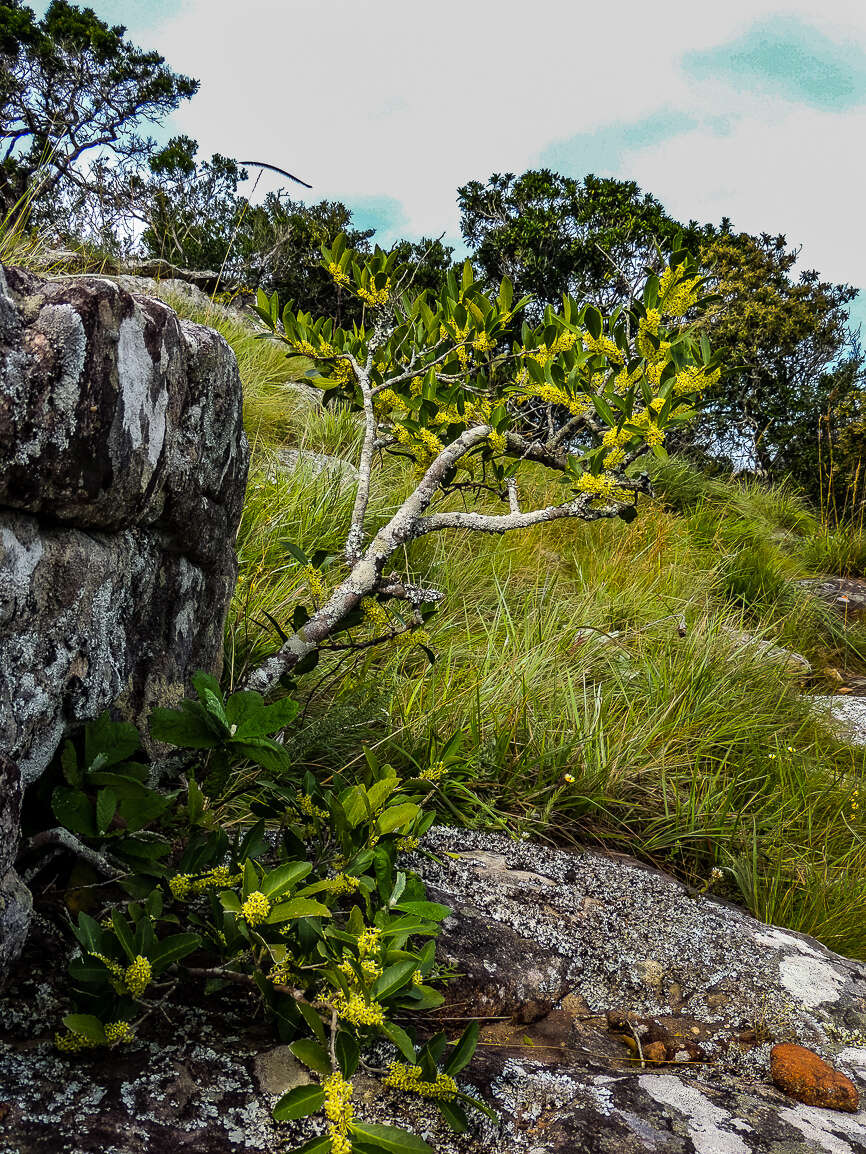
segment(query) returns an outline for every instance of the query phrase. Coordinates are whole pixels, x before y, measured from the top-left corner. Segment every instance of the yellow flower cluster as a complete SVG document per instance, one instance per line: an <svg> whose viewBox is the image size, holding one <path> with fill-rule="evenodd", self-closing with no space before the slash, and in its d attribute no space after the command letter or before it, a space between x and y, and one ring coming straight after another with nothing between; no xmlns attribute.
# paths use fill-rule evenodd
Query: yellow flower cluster
<svg viewBox="0 0 866 1154"><path fill-rule="evenodd" d="M610 361L617 364L622 364L624 360L623 353L612 339L603 335L595 338L587 331L582 334L582 338L585 345L593 354L605 356Z"/></svg>
<svg viewBox="0 0 866 1154"><path fill-rule="evenodd" d="M106 1042L91 1039L82 1034L69 1030L63 1033L56 1033L54 1039L55 1047L62 1052L75 1053L105 1044L112 1045L121 1044L132 1040L134 1036L131 1024L123 1019L112 1023L107 1023L104 1027Z"/></svg>
<svg viewBox="0 0 866 1154"><path fill-rule="evenodd" d="M421 629L407 629L395 635L394 640L395 645L403 649L409 649L429 643L429 636L425 630Z"/></svg>
<svg viewBox="0 0 866 1154"><path fill-rule="evenodd" d="M131 1023L125 1020L119 1020L114 1022L105 1024L105 1029L106 1039L109 1045L121 1044L132 1040L134 1035Z"/></svg>
<svg viewBox="0 0 866 1154"><path fill-rule="evenodd" d="M412 984L416 986L422 985L424 981L424 975L420 969L415 969L412 974L411 979Z"/></svg>
<svg viewBox="0 0 866 1154"><path fill-rule="evenodd" d="M424 382L422 376L414 376L410 382L410 396L415 397L420 396L423 390Z"/></svg>
<svg viewBox="0 0 866 1154"><path fill-rule="evenodd" d="M375 958L366 958L360 961L360 968L365 979L372 982L376 980L383 973L381 964Z"/></svg>
<svg viewBox="0 0 866 1154"><path fill-rule="evenodd" d="M638 329L637 345L639 353L648 360L654 359L657 355L654 345L646 338L648 334L657 338L661 319L660 309L648 309L645 316L640 319Z"/></svg>
<svg viewBox="0 0 866 1154"><path fill-rule="evenodd" d="M475 338L472 343L473 348L483 354L491 351L495 346L493 341L486 332L480 332Z"/></svg>
<svg viewBox="0 0 866 1154"><path fill-rule="evenodd" d="M593 498L610 499L615 495L616 485L615 478L609 475L602 474L597 477L585 471L578 480L577 487L580 492L591 495Z"/></svg>
<svg viewBox="0 0 866 1154"><path fill-rule="evenodd" d="M405 408L401 399L391 388L385 388L374 397L374 405L377 411L384 414L390 412L391 410Z"/></svg>
<svg viewBox="0 0 866 1154"><path fill-rule="evenodd" d="M378 955L380 947L381 930L377 927L368 927L358 936L358 949L360 956L364 957L369 956Z"/></svg>
<svg viewBox="0 0 866 1154"><path fill-rule="evenodd" d="M642 374L642 367L639 366L629 373L626 368L622 368L615 378L613 383L614 391L619 394L624 394L635 382L639 380Z"/></svg>
<svg viewBox="0 0 866 1154"><path fill-rule="evenodd" d="M335 262L331 261L327 266L327 270L337 285L342 287L349 283L349 278L346 272Z"/></svg>
<svg viewBox="0 0 866 1154"><path fill-rule="evenodd" d="M301 574L306 583L308 591L313 599L317 601L325 600L326 592L326 586L321 571L310 564L306 564L301 571Z"/></svg>
<svg viewBox="0 0 866 1154"><path fill-rule="evenodd" d="M542 368L551 362L560 354L573 348L579 339L576 334L567 331L560 334L549 346L544 342L534 350L522 349L523 355L539 364Z"/></svg>
<svg viewBox="0 0 866 1154"><path fill-rule="evenodd" d="M333 378L341 385L351 385L355 383L354 372L350 362L345 358L339 358L333 370Z"/></svg>
<svg viewBox="0 0 866 1154"><path fill-rule="evenodd" d="M362 994L354 992L347 998L341 992L334 1000L333 1006L339 1018L357 1026L380 1026L384 1024L384 1014L381 1005L374 1000L367 1000Z"/></svg>
<svg viewBox="0 0 866 1154"><path fill-rule="evenodd" d="M532 385L524 384L526 397L535 397L549 404L561 405L569 410L572 415L581 416L587 411L588 406L586 400L580 397L573 397L560 387L549 384Z"/></svg>
<svg viewBox="0 0 866 1154"><path fill-rule="evenodd" d="M412 836L405 836L397 839L396 844L396 848L398 852L404 852L408 853L414 851L420 843L420 838Z"/></svg>
<svg viewBox="0 0 866 1154"><path fill-rule="evenodd" d="M328 812L324 809L315 805L311 796L306 794L298 794L296 798L296 803L297 807L302 814L308 817L312 817L329 818Z"/></svg>
<svg viewBox="0 0 866 1154"><path fill-rule="evenodd" d="M646 443L650 447L663 444L665 437L664 431L658 425L653 423L650 410L645 410L632 417L633 423L642 428L642 434ZM654 412L663 406L664 402L662 398L655 398L651 403L651 407Z"/></svg>
<svg viewBox="0 0 866 1154"><path fill-rule="evenodd" d="M423 1079L421 1066L410 1065L394 1060L390 1065L388 1074L384 1080L386 1086L408 1092L413 1092L425 1098L436 1098L449 1100L458 1092L455 1080L449 1075L439 1072L435 1081L431 1082Z"/></svg>
<svg viewBox="0 0 866 1154"><path fill-rule="evenodd" d="M390 278L388 278L384 287L380 289L376 289L371 282L369 288L362 286L358 289L358 294L365 303L372 307L378 307L387 304L390 298L391 282Z"/></svg>
<svg viewBox="0 0 866 1154"><path fill-rule="evenodd" d="M420 455L422 459L430 460L442 451L443 445L437 436L428 428L422 428L414 435L402 425L396 424L393 429L395 437L400 444L412 449L418 454L421 449Z"/></svg>
<svg viewBox="0 0 866 1154"><path fill-rule="evenodd" d="M179 873L170 878L168 883L173 897L177 900L183 900L192 895L200 894L211 888L221 889L237 885L242 879L242 874L231 875L227 866L218 866L197 877L191 874Z"/></svg>
<svg viewBox="0 0 866 1154"><path fill-rule="evenodd" d="M271 909L271 904L268 898L260 891L253 891L244 902L241 907L241 915L246 921L249 926L253 927L262 923L267 919Z"/></svg>
<svg viewBox="0 0 866 1154"><path fill-rule="evenodd" d="M488 441L495 452L504 453L507 447L507 440L505 435L493 429L488 437Z"/></svg>
<svg viewBox="0 0 866 1154"><path fill-rule="evenodd" d="M417 437L432 458L436 456L443 450L443 444L430 429L422 427L418 430Z"/></svg>
<svg viewBox="0 0 866 1154"><path fill-rule="evenodd" d="M294 341L294 347L296 352L311 359L315 359L320 355L315 347L309 342L305 340Z"/></svg>
<svg viewBox="0 0 866 1154"><path fill-rule="evenodd" d="M54 1044L56 1049L63 1052L72 1053L76 1053L86 1049L96 1047L103 1043L90 1039L81 1034L71 1031L67 1031L64 1033L56 1032L54 1038Z"/></svg>
<svg viewBox="0 0 866 1154"><path fill-rule="evenodd" d="M676 318L684 316L697 302L699 277L687 278L681 278L679 270L668 267L664 271L659 279L659 300L662 306L662 310L666 315Z"/></svg>
<svg viewBox="0 0 866 1154"><path fill-rule="evenodd" d="M390 629L392 624L389 615L383 606L374 597L364 597L361 601L360 605L364 622L376 629Z"/></svg>
<svg viewBox="0 0 866 1154"><path fill-rule="evenodd" d="M858 811L860 807L859 802L859 789L855 788L853 791L850 806L851 811L849 820L854 821L858 815Z"/></svg>
<svg viewBox="0 0 866 1154"><path fill-rule="evenodd" d="M331 894L336 895L351 893L358 889L360 882L358 877L341 872L339 872L332 878L328 879L328 890Z"/></svg>
<svg viewBox="0 0 866 1154"><path fill-rule="evenodd" d="M443 762L439 761L432 763L420 772L419 779L429 782L437 782L445 775L446 769Z"/></svg>
<svg viewBox="0 0 866 1154"><path fill-rule="evenodd" d="M111 976L111 983L116 992L121 993L126 993L124 969L121 964L101 953L93 952L91 956L102 962L108 970Z"/></svg>
<svg viewBox="0 0 866 1154"><path fill-rule="evenodd" d="M625 460L626 456L625 450L621 448L613 448L603 457L603 466L605 470L612 471L618 469Z"/></svg>
<svg viewBox="0 0 866 1154"><path fill-rule="evenodd" d="M294 977L288 957L281 961L273 965L267 976L269 981L276 985L292 985Z"/></svg>
<svg viewBox="0 0 866 1154"><path fill-rule="evenodd" d="M142 995L152 979L152 968L149 960L142 955L138 955L124 972L124 982L131 995L137 998Z"/></svg>
<svg viewBox="0 0 866 1154"><path fill-rule="evenodd" d="M350 1123L353 1117L353 1108L351 1102L353 1091L352 1083L344 1078L338 1070L331 1075L324 1081L324 1111L328 1121L328 1132L331 1142L331 1154L351 1154L352 1144L348 1137Z"/></svg>
<svg viewBox="0 0 866 1154"><path fill-rule="evenodd" d="M610 448L621 448L628 444L631 436L625 429L618 430L611 428L604 433L602 440L603 446Z"/></svg>
<svg viewBox="0 0 866 1154"><path fill-rule="evenodd" d="M720 368L707 373L700 366L691 366L677 373L674 384L674 393L679 396L695 393L699 394L718 383L720 376Z"/></svg>

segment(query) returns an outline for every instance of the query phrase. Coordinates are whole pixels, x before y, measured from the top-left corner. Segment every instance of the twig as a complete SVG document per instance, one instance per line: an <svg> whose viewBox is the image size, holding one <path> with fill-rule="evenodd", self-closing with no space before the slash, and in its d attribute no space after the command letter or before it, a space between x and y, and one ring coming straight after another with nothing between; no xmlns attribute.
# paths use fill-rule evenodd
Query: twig
<svg viewBox="0 0 866 1154"><path fill-rule="evenodd" d="M115 879L123 875L124 871L108 857L85 845L71 832L61 827L43 831L30 838L27 844L29 848L38 849L46 845L57 845L72 852L92 866L105 876Z"/></svg>

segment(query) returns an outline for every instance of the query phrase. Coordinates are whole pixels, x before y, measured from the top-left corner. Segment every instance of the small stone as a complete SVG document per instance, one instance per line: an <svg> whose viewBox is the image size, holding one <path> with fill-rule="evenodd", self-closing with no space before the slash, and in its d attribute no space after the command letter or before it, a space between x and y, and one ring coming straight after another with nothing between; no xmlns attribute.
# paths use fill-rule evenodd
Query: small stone
<svg viewBox="0 0 866 1154"><path fill-rule="evenodd" d="M643 1046L643 1057L648 1061L654 1063L661 1063L667 1061L667 1051L664 1043L660 1041L654 1041Z"/></svg>
<svg viewBox="0 0 866 1154"><path fill-rule="evenodd" d="M783 1043L774 1046L771 1052L771 1076L775 1085L792 1097L807 1105L855 1113L859 1106L859 1094L853 1083L844 1075L834 1069L811 1050L795 1044Z"/></svg>
<svg viewBox="0 0 866 1154"><path fill-rule="evenodd" d="M312 1080L307 1071L293 1056L288 1046L280 1046L262 1053L256 1057L254 1066L257 1079L262 1090L269 1094L283 1094L301 1085L309 1084Z"/></svg>

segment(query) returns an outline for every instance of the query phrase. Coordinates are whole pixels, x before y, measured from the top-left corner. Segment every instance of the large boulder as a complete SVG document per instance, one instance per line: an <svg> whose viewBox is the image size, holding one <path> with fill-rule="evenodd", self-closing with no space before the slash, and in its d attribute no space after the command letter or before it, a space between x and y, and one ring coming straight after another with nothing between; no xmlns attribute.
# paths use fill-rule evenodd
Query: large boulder
<svg viewBox="0 0 866 1154"><path fill-rule="evenodd" d="M105 278L86 276L49 280L12 268L0 272L0 754L19 768L23 785L40 776L69 726L96 717L109 706L141 726L154 704L169 704L182 697L194 671L219 669L225 616L236 578L235 540L248 469L248 448L242 426L242 395L236 361L225 341L211 330L181 320L161 301L132 295ZM0 911L0 962L3 957L3 915Z"/></svg>
<svg viewBox="0 0 866 1154"><path fill-rule="evenodd" d="M866 1149L866 1110L847 1112L806 1105L773 1084L770 1053L778 1043L802 1044L851 1081L862 1100L866 1085L866 965L838 956L804 935L764 925L731 905L687 889L673 879L631 860L514 842L501 835L435 828L412 863L426 878L431 895L453 907L438 945L438 957L457 973L438 1017L452 1038L475 1016L482 1021L481 1044L460 1082L498 1111L498 1123L474 1116L469 1132L455 1137L431 1106L359 1072L354 1079L356 1115L369 1121L412 1125L441 1154L807 1154L862 1154ZM0 1149L71 1154L165 1149L210 1154L278 1154L322 1130L322 1118L278 1126L269 1113L278 1095L311 1077L269 1033L245 989L234 986L205 998L191 982L141 1026L137 1040L119 1051L71 1057L53 1050L50 1033L65 1009L59 919L40 919L0 1011ZM393 1055L381 1049L373 1063L382 1066Z"/></svg>

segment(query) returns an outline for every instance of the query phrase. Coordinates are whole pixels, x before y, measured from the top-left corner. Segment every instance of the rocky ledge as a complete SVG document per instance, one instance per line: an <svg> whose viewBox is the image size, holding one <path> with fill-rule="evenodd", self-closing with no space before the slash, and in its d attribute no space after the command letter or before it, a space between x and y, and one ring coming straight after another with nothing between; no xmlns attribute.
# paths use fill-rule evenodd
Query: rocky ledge
<svg viewBox="0 0 866 1154"><path fill-rule="evenodd" d="M857 1154L866 1150L866 1113L856 1101L866 1086L866 965L835 955L809 937L761 924L731 905L689 891L671 878L629 859L552 849L490 834L434 828L413 864L424 874L432 896L452 906L438 949L457 974L439 1016L442 1027L457 1033L471 1016L482 1017L481 1043L464 1079L498 1111L498 1125L479 1119L467 1135L452 1136L420 1100L399 1096L365 1075L356 1078L356 1113L371 1120L410 1123L442 1154L644 1154ZM0 1150L34 1154L125 1154L161 1150L230 1154L287 1150L313 1133L315 1122L276 1126L269 1111L278 1094L309 1077L251 1014L253 1003L237 992L199 999L192 987L143 1026L135 1043L112 1055L71 1058L53 1051L50 1034L63 1010L56 976L61 967L59 934L41 917L0 1013ZM773 1085L770 1054L778 1042L804 1046L851 1084L839 1110L806 1105ZM790 1065L791 1047L780 1048L775 1066Z"/></svg>

